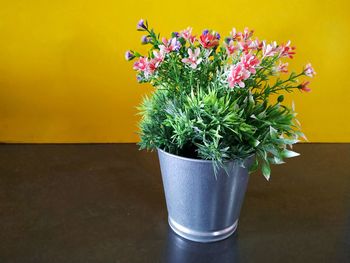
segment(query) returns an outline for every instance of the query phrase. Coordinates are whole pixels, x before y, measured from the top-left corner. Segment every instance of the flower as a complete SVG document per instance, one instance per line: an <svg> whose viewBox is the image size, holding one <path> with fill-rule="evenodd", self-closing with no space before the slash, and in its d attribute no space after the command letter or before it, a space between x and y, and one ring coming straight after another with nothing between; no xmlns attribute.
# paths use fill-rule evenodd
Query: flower
<svg viewBox="0 0 350 263"><path fill-rule="evenodd" d="M148 63L146 71L146 75L150 75L154 73L157 67L157 63L158 63L156 59L151 59Z"/></svg>
<svg viewBox="0 0 350 263"><path fill-rule="evenodd" d="M137 81L140 82L144 79L142 77L139 73L136 77Z"/></svg>
<svg viewBox="0 0 350 263"><path fill-rule="evenodd" d="M207 49L215 47L219 44L220 35L214 32L209 32L208 30L204 30L201 36L199 41L202 46Z"/></svg>
<svg viewBox="0 0 350 263"><path fill-rule="evenodd" d="M280 62L280 63L276 69L277 72L286 73L288 73L288 69L287 66L288 68L288 63L284 63Z"/></svg>
<svg viewBox="0 0 350 263"><path fill-rule="evenodd" d="M263 46L264 41L259 41L258 39L254 39L256 40L252 41L251 45L252 49L260 50L264 47Z"/></svg>
<svg viewBox="0 0 350 263"><path fill-rule="evenodd" d="M243 33L241 33L242 38L244 39L242 40L247 40L253 35L254 31L255 30L249 30L247 27L245 28Z"/></svg>
<svg viewBox="0 0 350 263"><path fill-rule="evenodd" d="M242 81L248 79L250 75L250 72L243 67L245 66L241 63L237 63L239 64L233 65L231 66L228 78L229 86L231 87L235 87L238 83L238 86L242 88L245 87L245 83Z"/></svg>
<svg viewBox="0 0 350 263"><path fill-rule="evenodd" d="M228 44L226 41L225 44L226 50L228 55L232 55L237 49L238 51L238 46L236 46L234 45L234 41L230 39L227 40L229 40Z"/></svg>
<svg viewBox="0 0 350 263"><path fill-rule="evenodd" d="M202 59L203 58L198 58L199 54L200 56L200 48L196 48L193 53L192 49L188 49L188 53L189 57L187 58L183 58L181 61L184 63L190 64L190 67L194 69L196 69L199 64L201 63Z"/></svg>
<svg viewBox="0 0 350 263"><path fill-rule="evenodd" d="M144 75L146 78L153 74L158 66L159 64L160 63L156 60L158 59L153 59L149 60L149 58L144 57L140 57L139 60L134 63L134 70L136 70L144 73Z"/></svg>
<svg viewBox="0 0 350 263"><path fill-rule="evenodd" d="M147 30L147 26L145 24L143 19L140 19L138 23L137 24L137 30L142 31Z"/></svg>
<svg viewBox="0 0 350 263"><path fill-rule="evenodd" d="M176 37L172 38L173 39L168 40L165 38L162 39L162 43L164 44L159 46L160 50L164 53L170 53L170 52L179 50L181 46L181 44L177 39Z"/></svg>
<svg viewBox="0 0 350 263"><path fill-rule="evenodd" d="M269 44L266 45L265 41L263 41L262 52L263 50L263 57L268 57L275 56L279 51L279 49L275 40L273 43Z"/></svg>
<svg viewBox="0 0 350 263"><path fill-rule="evenodd" d="M154 50L153 51L154 59L156 67L158 67L160 63L164 61L165 55L163 51L159 50L160 51Z"/></svg>
<svg viewBox="0 0 350 263"><path fill-rule="evenodd" d="M129 61L135 58L135 56L133 52L129 50L125 52L125 58L128 62Z"/></svg>
<svg viewBox="0 0 350 263"><path fill-rule="evenodd" d="M193 44L195 40L195 36L193 35L192 34L192 28L190 27L188 27L180 32L180 36L184 38L184 39L188 41L192 44Z"/></svg>
<svg viewBox="0 0 350 263"><path fill-rule="evenodd" d="M245 41L249 39L250 39L253 34L254 30L250 30L246 27L243 32L238 32L237 33L236 28L233 28L230 34L231 34L233 40L236 41Z"/></svg>
<svg viewBox="0 0 350 263"><path fill-rule="evenodd" d="M310 82L308 81L304 81L299 87L299 89L306 92L310 92L311 90L308 86Z"/></svg>
<svg viewBox="0 0 350 263"><path fill-rule="evenodd" d="M236 29L237 28L233 28L230 34L231 34L232 38L232 40L237 41L243 40L242 39L242 34L241 32L237 32Z"/></svg>
<svg viewBox="0 0 350 263"><path fill-rule="evenodd" d="M141 39L141 44L146 44L150 43L151 40L152 39L147 36L142 36Z"/></svg>
<svg viewBox="0 0 350 263"><path fill-rule="evenodd" d="M286 57L293 58L293 55L295 55L295 51L294 53L295 47L290 47L291 42L289 40L286 44L282 44L280 47L280 57Z"/></svg>
<svg viewBox="0 0 350 263"><path fill-rule="evenodd" d="M180 36L184 38L186 40L188 40L192 34L192 29L191 27L187 27L187 28L183 30L180 32Z"/></svg>
<svg viewBox="0 0 350 263"><path fill-rule="evenodd" d="M140 57L139 60L134 63L134 67L132 67L136 70L141 71L146 71L148 66L148 59L144 57Z"/></svg>
<svg viewBox="0 0 350 263"><path fill-rule="evenodd" d="M256 67L260 64L260 60L255 56L251 54L243 54L241 58L241 63L247 71L248 71L253 74L257 73L256 72Z"/></svg>
<svg viewBox="0 0 350 263"><path fill-rule="evenodd" d="M304 70L304 74L309 77L314 77L312 76L316 75L316 73L313 68L311 64L312 63L308 63L305 67Z"/></svg>
<svg viewBox="0 0 350 263"><path fill-rule="evenodd" d="M241 51L242 50L245 54L249 53L249 50L254 49L255 49L255 46L251 40L245 40L247 41L242 41L238 42L238 45Z"/></svg>

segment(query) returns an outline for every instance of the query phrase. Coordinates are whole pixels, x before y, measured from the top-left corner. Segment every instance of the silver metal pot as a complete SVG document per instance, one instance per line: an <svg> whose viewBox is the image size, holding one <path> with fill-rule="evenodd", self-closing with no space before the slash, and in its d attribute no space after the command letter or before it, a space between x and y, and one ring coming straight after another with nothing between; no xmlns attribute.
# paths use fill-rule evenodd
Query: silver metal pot
<svg viewBox="0 0 350 263"><path fill-rule="evenodd" d="M168 219L170 227L179 235L189 240L201 242L211 242L224 239L234 233L237 227L240 212L249 178L248 169L254 159L253 155L244 162L244 167L236 161L227 162L227 173L221 167L215 176L212 161L207 160L193 159L177 156L158 149L158 154L160 165L168 212Z"/></svg>

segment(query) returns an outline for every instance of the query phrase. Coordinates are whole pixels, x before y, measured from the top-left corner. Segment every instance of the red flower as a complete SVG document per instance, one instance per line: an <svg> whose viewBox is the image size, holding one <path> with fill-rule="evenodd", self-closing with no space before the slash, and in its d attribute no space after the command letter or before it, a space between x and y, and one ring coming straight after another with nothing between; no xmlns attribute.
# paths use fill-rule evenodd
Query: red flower
<svg viewBox="0 0 350 263"><path fill-rule="evenodd" d="M295 50L295 47L291 47L290 44L292 42L288 41L286 44L282 44L279 48L280 48L280 57L287 57L292 58L294 57L292 56L296 54L294 50Z"/></svg>
<svg viewBox="0 0 350 263"><path fill-rule="evenodd" d="M220 35L214 32L208 32L208 30L205 30L200 37L199 41L202 46L207 49L217 47L219 43Z"/></svg>
<svg viewBox="0 0 350 263"><path fill-rule="evenodd" d="M229 42L227 43L225 43L226 50L228 55L232 55L238 48L239 47L234 45L234 41L233 40L229 40Z"/></svg>
<svg viewBox="0 0 350 263"><path fill-rule="evenodd" d="M240 49L241 50L246 54L248 54L250 50L256 49L255 43L250 40L244 40L246 41L242 41L238 42L238 45Z"/></svg>
<svg viewBox="0 0 350 263"><path fill-rule="evenodd" d="M310 82L308 81L304 81L300 86L300 88L301 90L306 92L310 92L311 90L308 86Z"/></svg>

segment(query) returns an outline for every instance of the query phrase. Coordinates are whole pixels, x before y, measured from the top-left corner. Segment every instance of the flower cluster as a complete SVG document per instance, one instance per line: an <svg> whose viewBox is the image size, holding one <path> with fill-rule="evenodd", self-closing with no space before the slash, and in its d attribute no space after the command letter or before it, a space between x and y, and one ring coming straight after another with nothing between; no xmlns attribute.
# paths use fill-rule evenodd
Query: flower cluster
<svg viewBox="0 0 350 263"><path fill-rule="evenodd" d="M147 116L141 123L141 144L150 149L160 147L176 153L190 149L195 149L197 157L221 161L225 158L242 158L248 154L256 153L265 165L270 163L277 162L284 156L281 152L289 142L295 142L295 140L280 139L285 136L292 137L298 134L293 123L294 116L285 104L281 107L284 98L281 93L276 104L270 104L271 95L294 90L306 92L311 91L308 80L299 81L299 77L314 77L316 73L310 62L299 72L289 72L287 60L292 59L296 53L290 41L280 44L275 41L270 42L254 38L254 31L246 27L242 32L233 28L229 35L222 40L220 34L212 30L204 29L200 35L196 36L191 27L173 33L167 37L162 37L149 27L147 21L141 19L137 25L137 30L145 33L141 38L141 44L151 46L147 55L142 55L135 51L126 51L125 56L127 61L135 60L133 68L137 71L137 78L139 82L147 82L158 88L153 96L161 95L167 100L162 102L164 110L154 111L154 120L150 117L156 106L143 113ZM226 107L219 111L217 101L227 101L240 104L232 107L236 109L241 108L243 113L239 113L239 117L246 114L242 120L236 120L227 112L228 116L216 119L200 129L200 127L209 116L217 117L215 112L225 112ZM193 102L194 111L196 113L206 105L213 103L213 110L209 107L207 112L193 119L186 120L189 110L184 108L179 113L178 119L170 120L176 113L175 108L184 107L184 101L193 101L192 96L202 97L202 102ZM272 121L271 117L267 115L268 111L274 112L274 116L281 115L280 119ZM156 124L153 131L150 127L154 124L146 122L152 119ZM177 126L173 123L179 120L184 121ZM243 126L232 127L241 121ZM227 120L233 120L230 124L222 123ZM275 159L270 159L269 154L273 154ZM242 153L246 145L250 146ZM198 125L193 124L199 119ZM181 113L187 111L187 116ZM215 91L215 96L210 93ZM218 126L213 127L213 123Z"/></svg>
<svg viewBox="0 0 350 263"><path fill-rule="evenodd" d="M153 30L148 28L148 23L141 19L137 25L137 30L149 33L141 37L141 44L152 44L152 51L149 57L140 56L137 52L127 51L124 57L128 60L138 59L134 64L134 69L139 72L138 80L145 82L157 83L156 78L162 79L161 74L157 74L157 70L164 61L171 62L175 65L177 71L202 69L205 67L210 67L211 60L219 60L225 71L228 87L234 88L238 87L242 88L246 86L247 79L255 79L264 77L278 73L288 73L288 62L282 62L281 59L286 58L292 59L295 54L295 47L291 45L290 41L280 45L275 41L269 43L256 39L252 39L254 31L247 28L240 32L233 28L229 36L225 38L222 48L218 49L220 42L220 34L214 31L204 30L198 38L192 34L193 28L189 27L179 32L174 32L169 39L164 37L160 40ZM316 74L309 62L305 67L301 74L293 75L290 81L295 81L296 78L302 75L312 77ZM311 91L307 86L309 82L305 82L295 87L303 91Z"/></svg>

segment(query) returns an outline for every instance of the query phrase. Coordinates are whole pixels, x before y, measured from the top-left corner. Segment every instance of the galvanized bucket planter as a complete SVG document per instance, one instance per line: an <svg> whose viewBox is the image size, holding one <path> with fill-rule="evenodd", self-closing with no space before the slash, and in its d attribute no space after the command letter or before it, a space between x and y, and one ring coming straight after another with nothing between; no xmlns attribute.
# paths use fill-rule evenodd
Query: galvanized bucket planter
<svg viewBox="0 0 350 263"><path fill-rule="evenodd" d="M197 159L193 159L177 156L158 149L158 153L168 212L168 219L170 227L179 235L189 240L201 242L212 242L224 239L234 233L237 227L240 212L249 178L248 169L254 159L253 155L244 162L244 167L233 160L227 164L227 174L223 169L219 169L215 177L213 166L211 161Z"/></svg>

